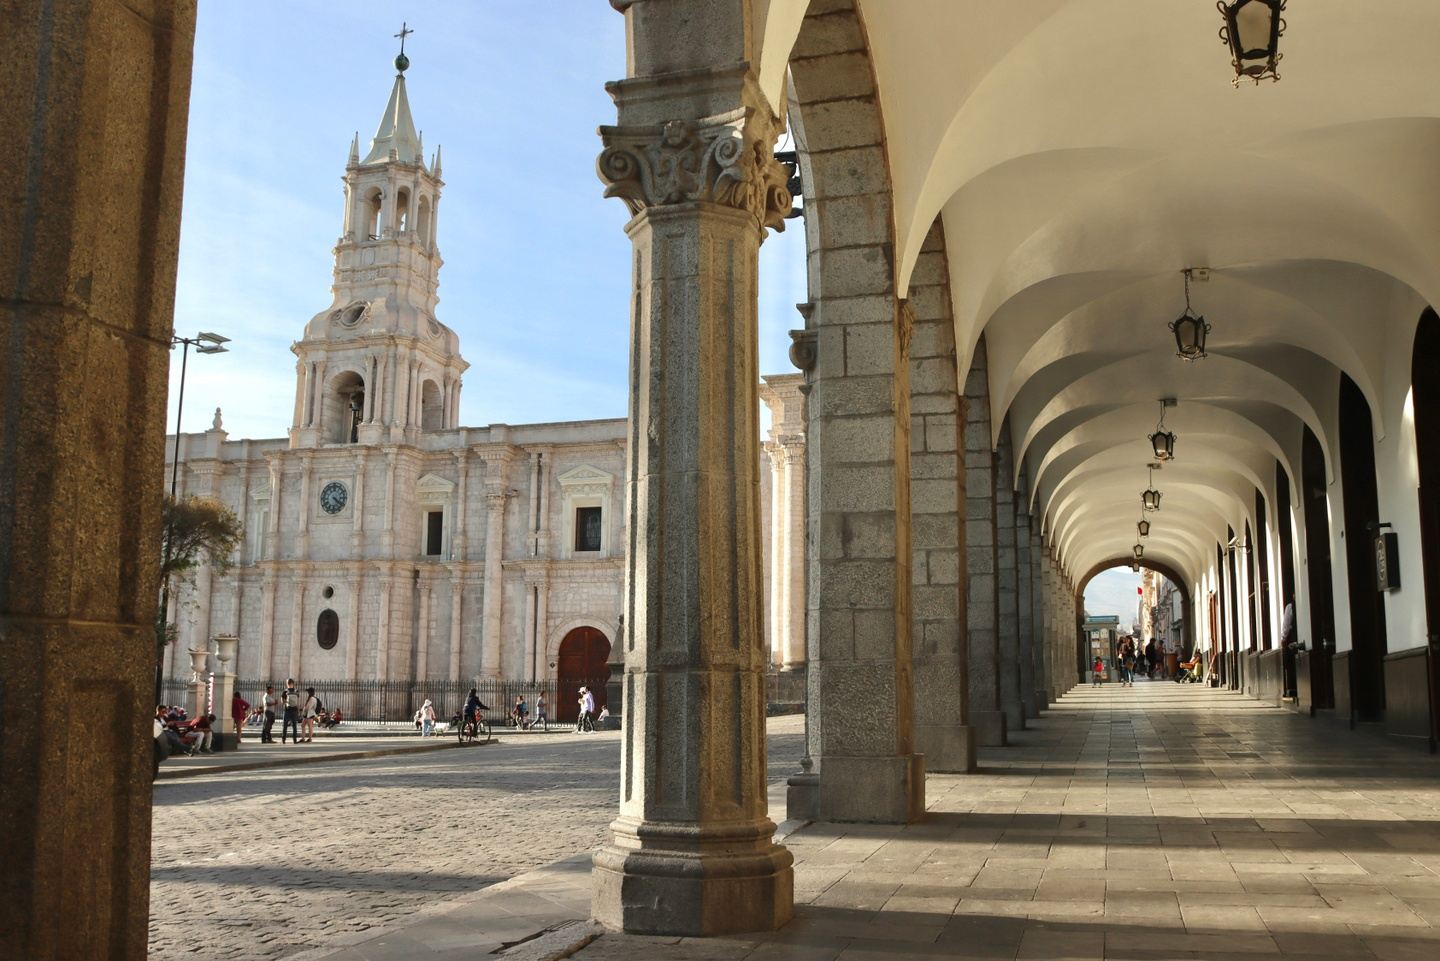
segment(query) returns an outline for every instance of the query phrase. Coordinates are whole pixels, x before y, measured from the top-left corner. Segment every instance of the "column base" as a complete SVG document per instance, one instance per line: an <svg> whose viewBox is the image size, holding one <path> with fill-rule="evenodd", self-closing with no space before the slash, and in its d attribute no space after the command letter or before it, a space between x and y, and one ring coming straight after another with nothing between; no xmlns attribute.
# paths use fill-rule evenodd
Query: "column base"
<svg viewBox="0 0 1440 961"><path fill-rule="evenodd" d="M787 799L787 814L792 817L803 811L814 812L808 819L821 821L901 824L914 822L923 817L925 806L925 759L923 755L871 757L833 756L817 759L818 774L791 777Z"/></svg>
<svg viewBox="0 0 1440 961"><path fill-rule="evenodd" d="M1038 717L1039 709L1039 705L1033 691L1027 694L1022 693L1021 698L1021 706L1023 718L1027 720Z"/></svg>
<svg viewBox="0 0 1440 961"><path fill-rule="evenodd" d="M696 823L640 822L622 818L612 824L612 841L594 855L592 909L593 919L614 930L643 935L702 936L777 930L793 915L793 858L787 849L773 843L774 823L701 825Z"/></svg>
<svg viewBox="0 0 1440 961"><path fill-rule="evenodd" d="M1026 717L1024 706L1017 697L1015 702L1008 705L1003 712L1005 716L1006 738L1012 731L1022 731L1026 729L1025 721Z"/></svg>
<svg viewBox="0 0 1440 961"><path fill-rule="evenodd" d="M917 752L923 756L926 771L938 773L973 773L976 769L976 744L974 727L965 725L916 725L912 729Z"/></svg>
<svg viewBox="0 0 1440 961"><path fill-rule="evenodd" d="M1047 692L1042 689L1037 689L1034 696L1037 709L1037 716L1039 711L1047 710L1051 702Z"/></svg>
<svg viewBox="0 0 1440 961"><path fill-rule="evenodd" d="M997 747L1007 745L1007 727L1005 714L1000 711L979 711L971 710L969 720L975 731L975 743L979 746Z"/></svg>

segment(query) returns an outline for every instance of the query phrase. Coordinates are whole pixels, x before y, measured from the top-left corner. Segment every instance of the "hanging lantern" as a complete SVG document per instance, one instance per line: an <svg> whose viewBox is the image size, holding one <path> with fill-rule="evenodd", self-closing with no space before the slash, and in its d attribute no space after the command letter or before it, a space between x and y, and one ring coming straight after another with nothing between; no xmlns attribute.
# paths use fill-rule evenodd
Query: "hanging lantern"
<svg viewBox="0 0 1440 961"><path fill-rule="evenodd" d="M1134 555L1137 561L1143 557L1144 551L1143 545L1136 543L1133 548Z"/></svg>
<svg viewBox="0 0 1440 961"><path fill-rule="evenodd" d="M1162 430L1158 430L1149 436L1155 458L1160 461L1167 461L1173 459L1176 436L1174 433Z"/></svg>
<svg viewBox="0 0 1440 961"><path fill-rule="evenodd" d="M1142 538L1149 536L1151 525L1149 521L1143 519L1138 522L1137 526L1138 536Z"/></svg>
<svg viewBox="0 0 1440 961"><path fill-rule="evenodd" d="M1182 271L1184 278L1184 285L1186 306L1183 314L1168 326L1175 337L1178 355L1184 360L1196 360L1206 357L1206 339L1211 327L1202 316L1194 315L1191 308L1189 291L1192 269L1188 267Z"/></svg>
<svg viewBox="0 0 1440 961"><path fill-rule="evenodd" d="M1287 25L1281 14L1286 10L1286 0L1219 0L1216 5L1225 21L1218 35L1230 49L1235 74L1231 84L1238 87L1243 80L1250 80L1258 85L1263 78L1278 81L1277 63L1283 58L1278 49L1278 42Z"/></svg>
<svg viewBox="0 0 1440 961"><path fill-rule="evenodd" d="M1174 456L1174 447L1177 436L1172 432L1166 430L1164 421L1166 409L1177 402L1173 399L1162 399L1160 402L1162 406L1159 422L1154 433L1148 435L1155 459L1161 462L1172 460Z"/></svg>
<svg viewBox="0 0 1440 961"><path fill-rule="evenodd" d="M1149 465L1150 473L1150 477L1149 488L1142 492L1142 505L1144 510L1148 512L1158 511L1160 508L1161 492L1153 486L1153 471L1160 465L1156 464Z"/></svg>
<svg viewBox="0 0 1440 961"><path fill-rule="evenodd" d="M1140 573L1140 565L1138 561L1131 562L1130 569L1135 573Z"/></svg>

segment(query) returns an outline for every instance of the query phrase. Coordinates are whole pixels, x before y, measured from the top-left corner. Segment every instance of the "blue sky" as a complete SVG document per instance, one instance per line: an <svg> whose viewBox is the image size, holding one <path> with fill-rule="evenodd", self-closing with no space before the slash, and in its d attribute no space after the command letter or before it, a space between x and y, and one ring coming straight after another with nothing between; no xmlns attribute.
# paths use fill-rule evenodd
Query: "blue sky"
<svg viewBox="0 0 1440 961"><path fill-rule="evenodd" d="M1086 612L1092 615L1119 615L1121 625L1128 625L1136 620L1139 595L1135 592L1140 585L1140 574L1132 573L1128 567L1108 569L1096 575L1087 585L1084 599Z"/></svg>
<svg viewBox="0 0 1440 961"><path fill-rule="evenodd" d="M466 426L623 416L626 412L629 257L624 204L604 198L593 165L601 146L594 128L616 117L603 83L624 76L623 18L602 0L553 0L544 4L291 1L201 4L196 40L176 311L177 333L211 330L233 338L229 354L191 358L186 385L184 430L203 430L219 405L231 437L280 437L289 427L294 395L294 357L288 349L314 314L330 305L331 250L342 228L342 173L351 137L359 130L363 154L389 94L401 20L409 21L407 89L427 153L442 144L445 189L439 210L438 241L443 257L438 318L457 331L470 369L464 379L460 421ZM801 325L793 304L804 299L804 245L798 221L761 248L761 371L789 372L787 329ZM179 363L172 368L168 430L174 430Z"/></svg>

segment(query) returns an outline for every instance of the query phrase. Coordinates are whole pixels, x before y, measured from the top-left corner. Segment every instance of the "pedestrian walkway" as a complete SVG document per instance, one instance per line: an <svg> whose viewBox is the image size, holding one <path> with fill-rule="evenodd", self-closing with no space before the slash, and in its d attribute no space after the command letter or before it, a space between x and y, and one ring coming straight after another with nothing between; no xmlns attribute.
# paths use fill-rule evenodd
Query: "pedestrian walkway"
<svg viewBox="0 0 1440 961"><path fill-rule="evenodd" d="M908 827L812 824L785 840L796 858L796 918L778 933L715 939L676 939L604 934L572 955L584 961L898 959L953 957L1028 959L1186 959L1318 961L1433 961L1440 956L1440 760L1363 735L1346 733L1232 692L1142 680L1133 687L1077 688L1005 748L984 751L978 775L930 775L926 820ZM407 961L461 958L443 938L430 941L417 929L405 939ZM582 864L569 866L567 902L580 920L587 886ZM356 947L344 958L382 961L393 956L378 945ZM469 924L480 925L483 901L469 905ZM555 874L550 875L549 921L555 920Z"/></svg>

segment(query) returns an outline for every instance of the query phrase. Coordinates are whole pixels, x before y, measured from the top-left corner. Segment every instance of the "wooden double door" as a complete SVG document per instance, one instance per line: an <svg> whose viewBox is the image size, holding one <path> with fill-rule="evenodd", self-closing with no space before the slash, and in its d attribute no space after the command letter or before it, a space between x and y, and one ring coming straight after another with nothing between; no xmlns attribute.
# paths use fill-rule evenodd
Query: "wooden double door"
<svg viewBox="0 0 1440 961"><path fill-rule="evenodd" d="M610 673L608 662L611 646L609 639L598 629L591 627L579 627L569 632L561 642L557 663L558 692L553 718L562 722L574 722L578 716L578 687L587 686L594 696L596 717L606 705L606 682Z"/></svg>

